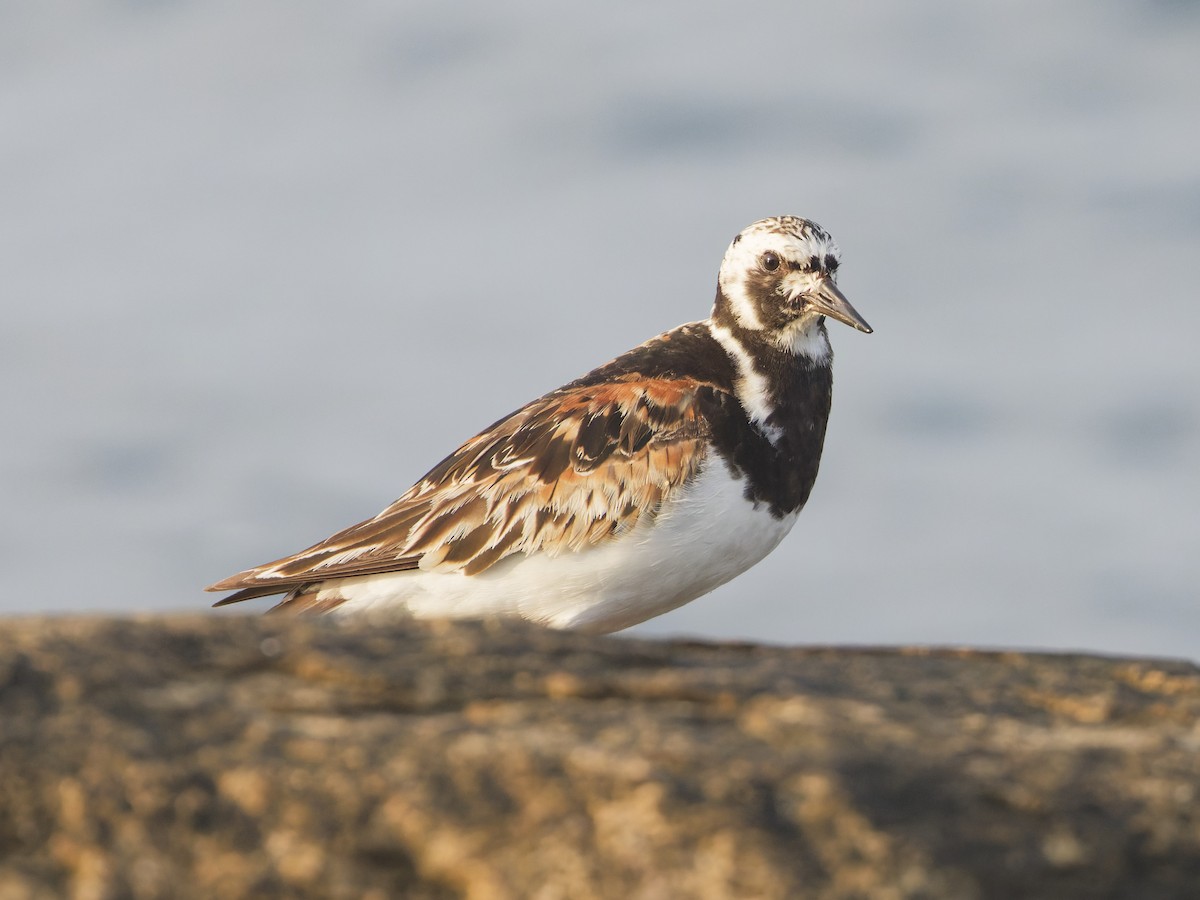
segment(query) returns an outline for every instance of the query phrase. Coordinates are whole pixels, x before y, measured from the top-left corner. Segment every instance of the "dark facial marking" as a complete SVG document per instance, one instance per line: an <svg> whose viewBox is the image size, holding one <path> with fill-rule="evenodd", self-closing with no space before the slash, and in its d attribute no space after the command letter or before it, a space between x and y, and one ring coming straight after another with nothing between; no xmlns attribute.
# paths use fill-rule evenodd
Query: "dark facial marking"
<svg viewBox="0 0 1200 900"><path fill-rule="evenodd" d="M837 271L839 263L835 257L831 255L826 255L824 261L824 268L831 273Z"/></svg>

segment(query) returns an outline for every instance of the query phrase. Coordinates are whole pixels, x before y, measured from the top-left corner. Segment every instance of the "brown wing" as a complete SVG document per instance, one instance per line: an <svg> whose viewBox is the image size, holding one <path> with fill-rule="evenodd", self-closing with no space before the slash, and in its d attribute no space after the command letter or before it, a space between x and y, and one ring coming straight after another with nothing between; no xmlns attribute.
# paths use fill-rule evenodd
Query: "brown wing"
<svg viewBox="0 0 1200 900"><path fill-rule="evenodd" d="M634 527L643 517L656 515L663 501L695 475L705 454L707 431L696 404L697 393L709 386L690 379L665 380L629 375L620 380L563 389L531 403L466 443L381 513L299 553L235 575L206 588L211 591L242 590L215 605L277 593L329 579L415 569L480 573L513 553L572 551L603 542Z"/></svg>

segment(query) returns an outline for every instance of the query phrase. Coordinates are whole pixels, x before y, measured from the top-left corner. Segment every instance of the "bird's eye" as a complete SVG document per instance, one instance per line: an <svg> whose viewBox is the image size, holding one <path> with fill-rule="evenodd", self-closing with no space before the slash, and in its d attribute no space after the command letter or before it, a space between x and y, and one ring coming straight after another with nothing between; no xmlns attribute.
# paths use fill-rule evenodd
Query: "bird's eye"
<svg viewBox="0 0 1200 900"><path fill-rule="evenodd" d="M763 269L769 272L773 272L779 269L781 262L780 258L775 252L768 252L763 254L760 261Z"/></svg>

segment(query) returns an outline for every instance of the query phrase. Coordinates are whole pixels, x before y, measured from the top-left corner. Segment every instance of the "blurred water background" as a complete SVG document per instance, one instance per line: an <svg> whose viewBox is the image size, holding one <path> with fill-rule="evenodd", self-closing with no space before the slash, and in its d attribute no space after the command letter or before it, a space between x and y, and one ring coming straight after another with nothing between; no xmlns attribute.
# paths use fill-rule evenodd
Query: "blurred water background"
<svg viewBox="0 0 1200 900"><path fill-rule="evenodd" d="M459 442L509 410L664 329L708 314L721 252L739 228L765 215L797 212L827 226L843 247L842 288L877 330L869 337L834 325L837 389L821 479L792 536L752 573L636 632L805 643L942 643L1200 656L1200 4L1192 2L834 3L554 3L88 2L0 3L0 392L1 612L205 610L205 583L302 547L383 507Z"/></svg>

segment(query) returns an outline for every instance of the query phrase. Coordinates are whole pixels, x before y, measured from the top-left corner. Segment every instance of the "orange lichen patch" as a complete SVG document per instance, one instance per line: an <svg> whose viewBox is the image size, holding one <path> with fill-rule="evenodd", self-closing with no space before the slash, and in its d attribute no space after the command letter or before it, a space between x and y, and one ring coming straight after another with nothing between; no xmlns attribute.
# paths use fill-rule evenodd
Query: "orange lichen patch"
<svg viewBox="0 0 1200 900"><path fill-rule="evenodd" d="M1191 693L1200 694L1200 677L1195 674L1183 675L1174 675L1156 668L1148 668L1137 665L1128 665L1117 670L1116 675L1123 682L1143 692L1173 696Z"/></svg>
<svg viewBox="0 0 1200 900"><path fill-rule="evenodd" d="M1093 724L1107 721L1113 711L1113 697L1107 693L1086 695L1070 695L1054 693L1049 691L1028 689L1021 692L1022 698L1031 705L1084 724Z"/></svg>

